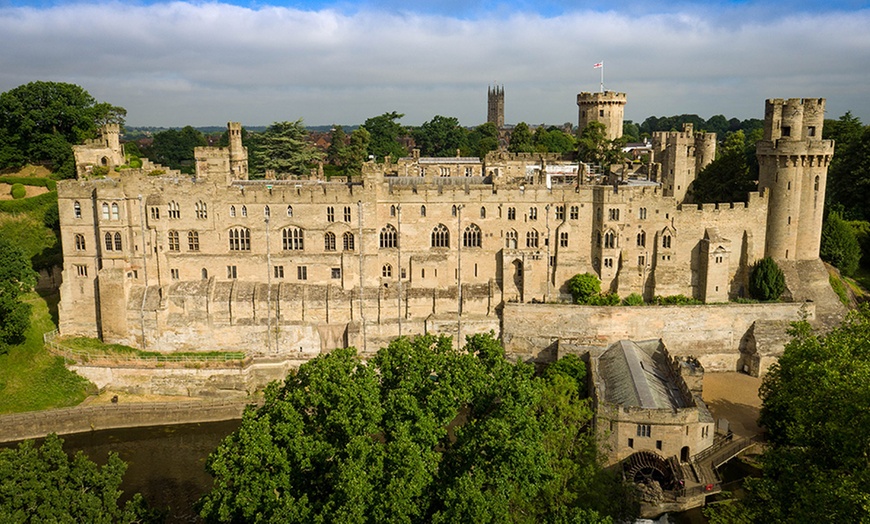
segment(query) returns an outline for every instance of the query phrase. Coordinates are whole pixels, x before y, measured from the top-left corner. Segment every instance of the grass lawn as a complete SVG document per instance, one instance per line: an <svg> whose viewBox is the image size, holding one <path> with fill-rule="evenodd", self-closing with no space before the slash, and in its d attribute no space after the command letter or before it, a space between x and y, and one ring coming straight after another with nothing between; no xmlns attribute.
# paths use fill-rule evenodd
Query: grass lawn
<svg viewBox="0 0 870 524"><path fill-rule="evenodd" d="M31 326L27 333L25 342L16 346L11 346L6 354L0 355L0 413L21 412L73 406L82 402L91 392L95 392L95 386L83 378L65 368L62 358L50 354L43 345L43 333L53 330L55 326L50 308L56 314L58 295L54 294L43 297L35 293L28 293L22 299L31 304L33 309Z"/></svg>

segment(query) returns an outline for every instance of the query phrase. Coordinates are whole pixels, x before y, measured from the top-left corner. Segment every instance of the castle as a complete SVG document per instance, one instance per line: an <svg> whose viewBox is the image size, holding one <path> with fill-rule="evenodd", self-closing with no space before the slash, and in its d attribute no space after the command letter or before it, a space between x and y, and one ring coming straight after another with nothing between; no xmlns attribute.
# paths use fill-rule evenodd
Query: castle
<svg viewBox="0 0 870 524"><path fill-rule="evenodd" d="M228 148L197 147L195 175L185 175L144 160L141 168L124 169L118 126L105 126L100 139L75 147L78 178L57 184L64 257L59 329L62 334L90 336L158 351L240 349L259 354L310 356L346 344L371 352L396 335L432 332L460 335L490 330L502 333L501 316L505 304L571 301L565 282L577 273L592 272L600 277L603 289L625 296L636 293L646 298L681 294L714 304L745 296L751 264L767 254L785 266L818 260L826 175L834 143L821 139L825 99L772 99L765 103L764 139L757 146L760 169L759 190L738 204L685 204L686 192L698 172L715 157L716 136L685 127L683 131L655 133L647 174L639 178L623 167L600 173L590 166L554 155L492 152L485 158L426 158L415 154L396 162L366 163L358 180L250 180L239 123L230 123ZM601 121L610 137L620 136L626 95L611 92L578 94L579 125ZM503 89L490 90L489 118L503 123ZM787 271L789 293L800 299L800 281Z"/></svg>

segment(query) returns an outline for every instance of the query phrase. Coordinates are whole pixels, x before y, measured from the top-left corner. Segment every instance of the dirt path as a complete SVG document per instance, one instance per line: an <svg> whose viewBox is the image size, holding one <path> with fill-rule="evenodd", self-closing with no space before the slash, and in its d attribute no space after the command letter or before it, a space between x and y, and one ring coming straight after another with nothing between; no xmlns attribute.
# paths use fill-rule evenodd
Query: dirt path
<svg viewBox="0 0 870 524"><path fill-rule="evenodd" d="M707 404L716 420L722 418L727 419L733 432L740 436L752 436L759 433L761 429L757 423L761 402L758 392L762 379L735 372L725 373L708 373L704 374L703 393L703 399Z"/></svg>
<svg viewBox="0 0 870 524"><path fill-rule="evenodd" d="M24 186L26 190L26 198L37 196L49 192L47 188L40 186ZM11 189L11 184L0 183L0 200L12 200Z"/></svg>

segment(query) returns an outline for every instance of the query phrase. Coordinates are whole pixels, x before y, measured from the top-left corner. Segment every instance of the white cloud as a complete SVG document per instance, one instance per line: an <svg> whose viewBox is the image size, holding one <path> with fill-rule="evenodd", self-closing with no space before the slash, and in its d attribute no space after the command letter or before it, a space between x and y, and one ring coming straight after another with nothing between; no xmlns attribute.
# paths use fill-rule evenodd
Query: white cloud
<svg viewBox="0 0 870 524"><path fill-rule="evenodd" d="M760 118L765 97L826 96L831 117L849 111L870 122L870 33L870 10L769 18L753 17L758 9L734 7L714 15L696 7L673 13L572 12L551 18L522 12L469 20L443 16L366 10L348 14L334 9L310 11L278 7L248 8L224 4L176 2L150 5L62 5L43 9L0 8L0 92L35 79L78 82L96 98L126 107L132 125L207 125L234 119L253 126L303 117L308 124L360 123L368 117L392 110L407 113L403 123L419 124L437 114L456 116L467 126L485 120L485 87L494 81L506 85L506 120L557 123L576 120L576 92L598 89L598 72L590 67L595 61L606 60L607 87L628 93L627 117L639 120L651 115L686 113Z"/></svg>

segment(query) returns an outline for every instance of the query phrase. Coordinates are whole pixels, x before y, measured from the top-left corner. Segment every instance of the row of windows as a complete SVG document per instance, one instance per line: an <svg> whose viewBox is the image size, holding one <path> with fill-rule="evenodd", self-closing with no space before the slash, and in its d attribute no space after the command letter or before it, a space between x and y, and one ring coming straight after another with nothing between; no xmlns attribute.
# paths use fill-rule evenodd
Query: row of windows
<svg viewBox="0 0 870 524"><path fill-rule="evenodd" d="M106 251L122 251L122 237L120 232L111 233L107 231L104 235L104 243ZM80 234L76 234L74 237L74 243L76 251L86 251L86 241L84 235Z"/></svg>
<svg viewBox="0 0 870 524"><path fill-rule="evenodd" d="M556 220L564 220L565 216L565 206L560 205L555 207ZM508 220L516 220L517 214L517 208L512 206L507 208L506 214ZM570 219L575 220L579 219L579 206L570 206ZM528 213L529 220L538 220L538 207L530 207ZM453 205L451 209L451 215L457 217L462 206ZM391 205L390 210L390 216L395 217L399 208L395 205ZM420 217L427 217L427 209L425 205L420 206ZM487 214L486 207L482 206L479 211L480 218L486 218Z"/></svg>
<svg viewBox="0 0 870 524"><path fill-rule="evenodd" d="M180 236L178 231L172 230L168 232L168 247L169 251L177 252L180 251ZM189 231L187 235L188 245L188 251L199 251L199 236L197 231Z"/></svg>
<svg viewBox="0 0 870 524"><path fill-rule="evenodd" d="M609 230L602 236L600 232L597 233L597 243L606 249L610 249L618 247L618 236L613 230ZM636 237L636 245L639 247L646 247L646 235L645 231L640 231ZM668 249L671 248L672 240L672 236L668 233L664 233L661 238L662 240L662 248Z"/></svg>

